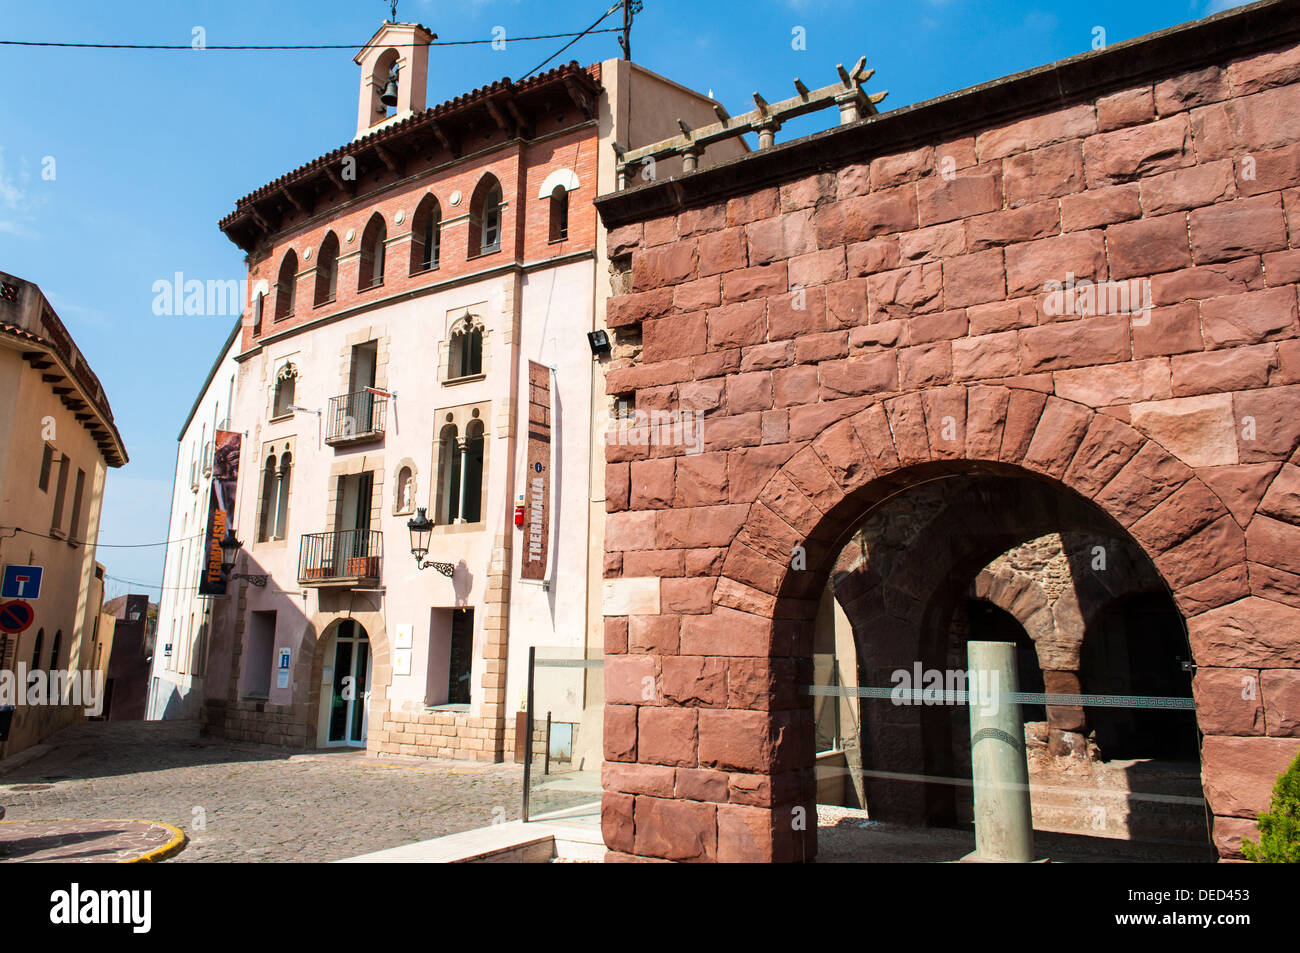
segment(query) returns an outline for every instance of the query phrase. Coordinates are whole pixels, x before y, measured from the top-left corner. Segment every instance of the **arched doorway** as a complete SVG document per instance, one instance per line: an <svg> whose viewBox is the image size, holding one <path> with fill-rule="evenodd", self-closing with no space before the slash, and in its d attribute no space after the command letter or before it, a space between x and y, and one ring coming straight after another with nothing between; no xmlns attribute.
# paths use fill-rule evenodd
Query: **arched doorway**
<svg viewBox="0 0 1300 953"><path fill-rule="evenodd" d="M317 743L319 747L365 747L368 724L368 713L372 664L369 637L365 629L353 619L344 619L337 623L321 644L323 664L321 681L322 695L318 724Z"/></svg>
<svg viewBox="0 0 1300 953"><path fill-rule="evenodd" d="M962 827L971 823L969 710L965 702L939 693L911 699L887 693L890 687L963 689L968 678L967 645L970 641L1004 641L1016 646L1019 691L1037 696L1020 707L1036 827L1060 835L1138 840L1144 834L1208 845L1199 780L1199 748L1190 682L1190 657L1185 624L1158 572L1129 533L1098 506L1058 482L1015 467L949 463L903 470L822 549L828 587L852 635L850 659L838 658L839 667L857 666L862 784L864 806L873 821L911 826ZM1103 740L1128 761L1105 765ZM1153 696L1173 701L1174 708L1151 708ZM1103 696L1096 706L1080 704L1080 695ZM1182 728L1177 745L1169 735Z"/></svg>

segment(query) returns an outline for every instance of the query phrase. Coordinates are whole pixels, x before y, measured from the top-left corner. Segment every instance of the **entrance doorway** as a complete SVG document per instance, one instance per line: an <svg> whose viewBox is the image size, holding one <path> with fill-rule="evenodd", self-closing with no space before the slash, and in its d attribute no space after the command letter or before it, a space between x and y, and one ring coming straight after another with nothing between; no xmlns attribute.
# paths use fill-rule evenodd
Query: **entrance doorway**
<svg viewBox="0 0 1300 953"><path fill-rule="evenodd" d="M368 635L363 627L353 620L344 620L338 624L332 647L328 645L322 687L329 686L329 702L322 714L322 745L329 747L365 747L368 722L370 651Z"/></svg>

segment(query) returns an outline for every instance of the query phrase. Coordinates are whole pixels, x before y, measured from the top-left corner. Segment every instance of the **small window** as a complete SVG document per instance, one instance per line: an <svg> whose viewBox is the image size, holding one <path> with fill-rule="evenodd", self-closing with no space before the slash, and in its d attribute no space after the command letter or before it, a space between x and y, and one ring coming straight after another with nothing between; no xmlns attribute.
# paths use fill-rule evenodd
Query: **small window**
<svg viewBox="0 0 1300 953"><path fill-rule="evenodd" d="M567 239L568 233L569 194L564 185L557 185L551 194L550 201L550 241L555 242Z"/></svg>
<svg viewBox="0 0 1300 953"><path fill-rule="evenodd" d="M44 444L40 472L38 480L38 488L42 491L48 491L54 452L53 447L48 444Z"/></svg>
<svg viewBox="0 0 1300 953"><path fill-rule="evenodd" d="M471 257L500 250L503 230L502 219L503 192L500 183L492 175L485 175L476 188L471 201L470 211L468 251Z"/></svg>
<svg viewBox="0 0 1300 953"><path fill-rule="evenodd" d="M75 483L73 503L69 529L69 537L75 539L80 538L80 524L86 474L84 470L78 469Z"/></svg>
<svg viewBox="0 0 1300 953"><path fill-rule="evenodd" d="M49 666L50 670L56 670L61 668L60 661L62 635L62 631L58 630L53 640L49 662Z"/></svg>
<svg viewBox="0 0 1300 953"><path fill-rule="evenodd" d="M461 468L461 453L455 425L449 424L442 429L439 442L438 491L438 503L435 522L440 525L449 525L459 521L460 508Z"/></svg>
<svg viewBox="0 0 1300 953"><path fill-rule="evenodd" d="M51 524L51 533L62 534L64 508L70 463L65 453L60 456L53 513Z"/></svg>
<svg viewBox="0 0 1300 953"><path fill-rule="evenodd" d="M275 527L275 536L278 540L287 538L287 519L292 468L291 453L285 452L281 457L278 475L276 520Z"/></svg>
<svg viewBox="0 0 1300 953"><path fill-rule="evenodd" d="M277 482L277 472L276 459L275 455L269 455L266 460L263 472L262 495L262 501L260 509L258 538L260 542L265 542L271 538L274 528L272 515L274 511Z"/></svg>
<svg viewBox="0 0 1300 953"><path fill-rule="evenodd" d="M291 413L295 400L297 373L296 365L287 364L278 372L275 388L273 406L273 417L277 418Z"/></svg>
<svg viewBox="0 0 1300 953"><path fill-rule="evenodd" d="M448 375L449 379L454 379L482 374L483 326L473 315L456 322L451 333Z"/></svg>
<svg viewBox="0 0 1300 953"><path fill-rule="evenodd" d="M254 296L253 305L253 335L259 335L262 330L262 326L265 295L260 291Z"/></svg>
<svg viewBox="0 0 1300 953"><path fill-rule="evenodd" d="M463 463L464 474L463 478L464 488L461 501L460 522L477 523L482 519L482 490L484 455L484 428L481 420L472 420L467 427L467 437L464 444Z"/></svg>
<svg viewBox="0 0 1300 953"><path fill-rule="evenodd" d="M441 213L439 204L434 196L427 195L421 201L412 220L411 265L411 273L415 274L439 268L441 234Z"/></svg>
<svg viewBox="0 0 1300 953"><path fill-rule="evenodd" d="M317 259L314 305L318 307L335 301L337 286L337 264L339 252L339 242L334 232L330 231L322 242Z"/></svg>
<svg viewBox="0 0 1300 953"><path fill-rule="evenodd" d="M358 283L358 290L362 291L382 285L384 281L385 257L386 227L382 217L377 212L370 220L363 232Z"/></svg>
<svg viewBox="0 0 1300 953"><path fill-rule="evenodd" d="M278 276L276 290L276 301L275 320L280 321L292 316L294 312L296 285L296 278L298 265L296 253L290 250L283 259Z"/></svg>

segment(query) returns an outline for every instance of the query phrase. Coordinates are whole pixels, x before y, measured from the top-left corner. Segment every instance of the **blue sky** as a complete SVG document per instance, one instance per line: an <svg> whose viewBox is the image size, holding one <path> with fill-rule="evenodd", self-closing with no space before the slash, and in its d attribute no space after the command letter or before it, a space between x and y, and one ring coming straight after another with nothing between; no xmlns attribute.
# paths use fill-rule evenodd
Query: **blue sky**
<svg viewBox="0 0 1300 953"><path fill-rule="evenodd" d="M100 544L146 543L165 540L178 431L234 318L154 316L152 284L177 272L203 281L245 277L242 254L215 226L239 197L350 139L355 129L357 71L350 50L281 52L57 50L0 48L0 268L40 284L107 389L132 462L109 476ZM862 54L877 72L869 88L890 90L884 109L902 106L1088 50L1099 26L1111 44L1237 5L1226 0L1095 0L1089 3L1010 0L738 0L646 0L633 35L633 59L688 86L712 93L735 113L750 108L755 89L771 100L789 95L796 75L813 88L833 81L835 63L850 65ZM0 0L0 38L88 42L189 44L198 26L210 44L364 43L388 12L386 0L134 0L124 3ZM507 37L582 30L613 0L556 3L521 0L400 0L399 19L423 22L446 40L491 38L494 26L504 26ZM430 104L507 76L518 78L562 45L563 40L436 48L430 59ZM160 582L162 547L100 550L99 559L117 579ZM614 35L586 37L555 61L587 63L620 55ZM782 139L811 132L834 121L828 113L789 125ZM109 595L144 589L113 580ZM802 27L806 50L793 49L794 29ZM42 178L53 156L54 179Z"/></svg>

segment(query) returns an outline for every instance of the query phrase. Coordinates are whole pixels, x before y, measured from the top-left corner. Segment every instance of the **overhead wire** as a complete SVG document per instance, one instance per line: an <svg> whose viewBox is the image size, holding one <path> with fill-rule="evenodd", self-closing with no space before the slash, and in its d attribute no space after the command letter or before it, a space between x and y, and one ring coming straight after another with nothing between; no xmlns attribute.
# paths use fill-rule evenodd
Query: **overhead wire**
<svg viewBox="0 0 1300 953"><path fill-rule="evenodd" d="M623 0L618 0L610 8L589 27L580 33L575 35L573 39L531 70L521 76L521 80L527 79L572 46L582 37L594 33L606 33L613 32L622 33L621 29L615 28L596 31L596 27L616 11L623 7Z"/></svg>
<svg viewBox="0 0 1300 953"><path fill-rule="evenodd" d="M0 46L34 47L41 48L149 50L171 51L176 50L211 51L299 51L357 49L358 43L336 44L205 44L150 44L17 40L0 40ZM572 37L574 42L583 36L590 34L619 33L621 29L611 28L599 30L591 28L578 33L572 32L514 37L506 36L481 39L448 41L433 41L429 43L395 43L386 45L396 48L427 46L447 47L534 41ZM595 23L593 27L608 17L608 13Z"/></svg>

